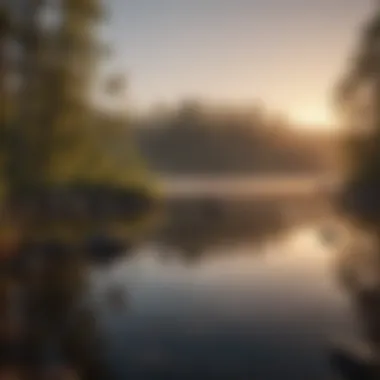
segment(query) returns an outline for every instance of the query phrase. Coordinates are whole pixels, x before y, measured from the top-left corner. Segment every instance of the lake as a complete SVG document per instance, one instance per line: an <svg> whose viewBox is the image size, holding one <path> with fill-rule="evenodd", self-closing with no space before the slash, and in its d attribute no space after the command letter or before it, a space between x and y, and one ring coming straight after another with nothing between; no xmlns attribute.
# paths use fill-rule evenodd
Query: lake
<svg viewBox="0 0 380 380"><path fill-rule="evenodd" d="M252 238L225 244L204 246L201 254L190 258L176 246L163 245L158 241L144 244L122 261L105 272L94 274L97 298L106 302L108 291L116 285L122 290L126 303L125 308L102 308L101 318L107 333L107 349L115 380L134 379L261 379L265 380L288 379L316 380L327 379L330 374L327 350L331 339L352 336L357 329L347 296L336 283L334 270L335 256L334 248L325 246L320 240L318 230L313 224L306 224L265 239L256 244Z"/></svg>
<svg viewBox="0 0 380 380"><path fill-rule="evenodd" d="M287 175L258 175L254 177L227 177L197 176L191 177L187 176L181 177L180 176L172 177L158 176L158 182L163 194L170 197L216 196L245 198L260 197L270 198L287 195L303 195L332 193L337 192L341 184L341 179L335 175L322 175L318 176L314 175L295 175L291 176Z"/></svg>

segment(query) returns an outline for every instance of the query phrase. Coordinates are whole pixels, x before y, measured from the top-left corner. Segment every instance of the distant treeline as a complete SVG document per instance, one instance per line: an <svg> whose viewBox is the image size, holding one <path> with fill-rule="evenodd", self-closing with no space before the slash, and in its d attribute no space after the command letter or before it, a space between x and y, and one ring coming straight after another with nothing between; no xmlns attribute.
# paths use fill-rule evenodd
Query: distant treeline
<svg viewBox="0 0 380 380"><path fill-rule="evenodd" d="M133 131L140 150L150 166L154 171L166 174L227 174L244 175L262 173L284 173L299 174L322 173L333 169L336 144L331 136L322 133L298 130L290 128L285 119L266 113L254 107L250 109L206 106L195 102L187 102L175 108L158 110L146 117L135 120Z"/></svg>

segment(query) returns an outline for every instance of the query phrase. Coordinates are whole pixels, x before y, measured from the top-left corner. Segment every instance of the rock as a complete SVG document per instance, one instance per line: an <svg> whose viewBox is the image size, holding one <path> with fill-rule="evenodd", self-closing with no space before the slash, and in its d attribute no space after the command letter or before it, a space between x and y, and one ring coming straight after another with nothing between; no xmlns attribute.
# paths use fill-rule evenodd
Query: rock
<svg viewBox="0 0 380 380"><path fill-rule="evenodd" d="M120 239L115 238L102 235L97 235L89 238L85 243L84 251L87 257L93 262L97 264L102 264L106 263L111 262L121 257L129 247L125 242Z"/></svg>

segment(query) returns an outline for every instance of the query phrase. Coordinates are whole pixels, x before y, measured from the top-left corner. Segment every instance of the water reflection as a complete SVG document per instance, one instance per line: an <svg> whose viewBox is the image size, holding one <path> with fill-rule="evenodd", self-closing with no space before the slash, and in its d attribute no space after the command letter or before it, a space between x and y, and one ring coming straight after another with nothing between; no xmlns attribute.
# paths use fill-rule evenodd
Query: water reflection
<svg viewBox="0 0 380 380"><path fill-rule="evenodd" d="M204 239L199 243L197 251L182 249L164 239L158 239L138 249L123 262L116 265L106 273L96 273L97 292L105 297L117 284L120 294L128 294L128 302L125 311L102 310L102 320L108 333L109 357L116 379L191 379L208 378L231 379L316 379L327 378L330 374L326 347L333 337L350 334L355 330L355 323L351 317L349 301L334 279L332 254L320 240L317 229L310 227L279 229L272 223L273 237L268 240L268 235L258 243L251 237L252 227L246 239L237 238L226 245L225 235L216 245L215 234L211 243ZM176 234L178 243L182 240Z"/></svg>
<svg viewBox="0 0 380 380"><path fill-rule="evenodd" d="M246 244L263 245L298 225L306 224L325 214L326 205L318 197L311 197L303 199L298 197L297 199L239 199L197 198L181 199L177 198L167 201L164 215L154 237L159 247L157 247L163 259L169 259L174 255L179 256L189 263L193 263L200 259L206 251L208 256L214 251L220 254L227 245L227 255L234 254L236 245ZM255 250L256 253L262 250Z"/></svg>
<svg viewBox="0 0 380 380"><path fill-rule="evenodd" d="M360 346L365 346L368 353L364 356L362 352L357 350L358 342L353 345L345 346L337 345L333 354L334 363L341 373L346 373L352 370L352 376L347 378L374 379L378 379L380 372L379 358L380 348L380 326L379 322L380 310L380 288L378 242L376 235L356 229L351 228L350 232L350 236L339 255L338 276L342 288L346 291L349 296L360 327L360 334L357 341L360 342Z"/></svg>

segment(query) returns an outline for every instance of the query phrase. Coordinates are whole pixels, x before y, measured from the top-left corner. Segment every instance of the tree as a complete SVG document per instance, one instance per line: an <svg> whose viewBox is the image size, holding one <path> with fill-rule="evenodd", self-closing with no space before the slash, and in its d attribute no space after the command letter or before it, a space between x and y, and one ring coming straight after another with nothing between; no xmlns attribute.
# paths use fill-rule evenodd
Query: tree
<svg viewBox="0 0 380 380"><path fill-rule="evenodd" d="M365 28L360 40L357 52L346 75L340 83L337 92L337 98L340 111L349 127L345 132L346 140L346 153L345 171L347 179L347 185L342 199L343 208L355 221L369 229L380 232L380 204L378 196L380 189L380 52L378 48L380 40L380 4L376 4L373 16Z"/></svg>
<svg viewBox="0 0 380 380"><path fill-rule="evenodd" d="M346 181L340 200L341 209L354 225L358 235L354 237L355 241L348 256L342 266L342 277L352 297L360 317L366 342L375 354L376 372L375 378L379 377L380 333L380 291L379 287L380 267L380 116L380 3L376 2L372 17L365 27L360 39L356 54L346 75L340 83L337 92L337 98L340 111L347 125L345 133L345 144L346 158L344 170ZM366 269L363 275L360 271L359 267ZM360 257L361 261L355 260L355 256Z"/></svg>
<svg viewBox="0 0 380 380"><path fill-rule="evenodd" d="M15 22L14 0L4 0L0 32L0 85L1 92L10 74L3 69L6 56L6 40L10 40L17 45L20 52L17 63L11 68L21 84L8 92L14 111L10 117L1 117L1 132L5 132L5 143L1 145L2 163L2 182L7 191L1 202L7 217L3 217L0 232L7 231L0 243L1 263L0 308L5 318L1 323L0 346L0 367L9 360L5 356L15 344L24 354L24 360L29 359L25 376L29 379L40 378L47 360L46 354L56 351L62 365L66 361L78 371L83 379L107 379L98 351L98 334L91 312L80 307L85 288L85 280L88 255L84 242L79 240L76 234L79 230L81 239L87 237L81 232L91 230L94 234L102 232L109 220L102 220L102 215L91 224L88 218L80 218L82 203L75 217L63 219L59 213L52 218L42 217L56 200L61 212L68 194L69 208L75 208L84 199L76 197L76 192L91 194L96 197L99 192L111 198L121 192L123 196L129 185L121 168L109 172L112 165L107 146L101 146L94 125L94 112L90 101L92 85L96 72L96 64L102 50L96 39L96 26L104 14L100 0L64 0L60 1L26 0L17 3L17 22ZM23 303L24 319L16 334L9 334L14 316L11 312L15 288L24 291ZM48 13L53 22L46 23L42 15ZM116 246L108 244L108 251L114 251ZM83 230L79 229L83 223L90 224ZM10 240L8 230L16 232ZM36 208L29 207L31 203L40 205Z"/></svg>

